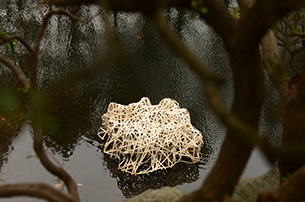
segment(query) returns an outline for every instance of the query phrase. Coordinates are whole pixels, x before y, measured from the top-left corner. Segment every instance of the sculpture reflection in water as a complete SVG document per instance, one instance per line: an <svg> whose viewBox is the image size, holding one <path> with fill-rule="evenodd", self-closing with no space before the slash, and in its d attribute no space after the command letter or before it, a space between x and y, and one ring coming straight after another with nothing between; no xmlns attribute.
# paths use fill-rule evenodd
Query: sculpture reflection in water
<svg viewBox="0 0 305 202"><path fill-rule="evenodd" d="M199 170L200 162L195 164L177 163L176 165L169 169L158 170L150 173L139 175L133 175L129 173L123 172L118 169L119 161L117 158L111 158L110 155L104 155L104 161L103 161L107 168L110 172L110 176L116 179L118 188L122 191L122 193L126 198L130 198L140 194L148 190L153 189L157 189L166 186L170 186L172 187L186 183L191 183L199 179Z"/></svg>

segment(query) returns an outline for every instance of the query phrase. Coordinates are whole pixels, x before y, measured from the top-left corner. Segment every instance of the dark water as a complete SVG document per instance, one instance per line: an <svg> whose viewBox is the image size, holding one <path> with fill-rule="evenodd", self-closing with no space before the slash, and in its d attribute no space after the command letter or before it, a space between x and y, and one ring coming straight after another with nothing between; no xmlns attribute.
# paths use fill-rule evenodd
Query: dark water
<svg viewBox="0 0 305 202"><path fill-rule="evenodd" d="M195 74L189 70L187 65L169 50L155 32L150 20L137 13L130 14L122 13L112 14L110 20L117 34L120 48L116 49L114 45L108 43L103 20L98 14L100 8L94 6L82 7L78 14L86 19L93 18L86 26L65 16L54 16L51 20L41 47L38 66L39 82L46 100L44 127L44 139L50 155L71 174L78 184L82 201L117 201L137 195L147 190L167 186L174 186L185 192L192 191L200 186L216 158L226 130L217 119L205 101L202 84ZM189 110L193 126L202 132L204 142L201 161L196 165L178 164L173 168L144 175L134 176L120 172L117 168L118 162L103 154L100 140L97 135L97 131L101 124L101 117L110 102L125 104L138 101L144 96L149 97L153 105L167 97L177 100L182 107ZM211 71L226 77L227 81L220 87L224 101L229 109L234 94L227 53L217 35L198 18L191 19L189 12L170 8L166 13L170 24L177 34L209 67ZM45 182L53 186L57 184L56 178L45 171L35 157L29 158L33 153L30 127L26 123L21 129L1 130L0 159L0 179L2 183L23 182ZM40 20L35 1L0 1L0 29L9 32L16 32L27 40L29 44L33 44ZM267 80L268 97L262 111L261 124L261 131L268 136L273 143L279 143L281 134L281 122L279 118L278 98L269 80ZM14 92L9 95L27 106L26 98L19 98L21 93L10 89L11 86L17 88L17 83L8 69L2 65L0 69L0 97L7 92ZM259 152L255 152L243 176L253 176L261 174L269 168ZM28 74L29 55L22 46L16 46L14 53L6 53L2 47L0 52L13 60ZM27 120L26 112L21 104L20 110L10 112L11 116L19 114L19 120ZM33 201L34 199L15 198L10 200L0 199L2 201ZM7 113L2 111L0 115L6 118ZM16 119L10 118L11 123Z"/></svg>

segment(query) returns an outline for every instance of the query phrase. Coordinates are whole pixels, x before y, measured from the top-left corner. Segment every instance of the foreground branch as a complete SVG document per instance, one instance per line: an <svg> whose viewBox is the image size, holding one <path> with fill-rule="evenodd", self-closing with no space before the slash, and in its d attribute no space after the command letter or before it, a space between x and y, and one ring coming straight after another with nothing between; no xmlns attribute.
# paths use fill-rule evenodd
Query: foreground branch
<svg viewBox="0 0 305 202"><path fill-rule="evenodd" d="M62 8L58 9L59 10L54 10L50 9L45 16L40 8L43 19L41 25L39 29L33 49L30 64L31 81L32 87L31 92L32 116L32 123L34 139L34 149L40 160L42 164L49 172L58 177L64 182L67 187L70 197L76 202L80 201L78 193L77 186L75 182L72 178L64 169L53 164L48 157L43 147L42 128L43 108L44 107L41 95L37 86L37 66L40 44L45 34L45 33L49 19L54 15L63 14L75 18L73 14L69 12ZM41 1L42 4L44 1Z"/></svg>
<svg viewBox="0 0 305 202"><path fill-rule="evenodd" d="M23 71L9 60L1 55L0 56L0 62L7 66L7 67L11 69L15 76L23 87L28 89L32 86L31 85Z"/></svg>
<svg viewBox="0 0 305 202"><path fill-rule="evenodd" d="M260 147L271 163L275 164L277 157L288 157L299 156L303 153L305 153L304 145L292 146L284 144L280 147L273 147L263 136L259 135L256 128L243 121L233 114L229 114L226 110L222 102L217 86L217 81L213 75L209 73L207 69L184 45L173 33L168 27L162 14L160 11L153 16L153 20L160 35L165 41L174 51L178 55L184 59L194 71L198 74L205 84L205 92L209 103L216 114L226 126L234 131L234 132L230 134L235 136L235 138L240 139L242 145L245 143L251 147L256 145ZM265 56L266 68L270 68L274 58L279 59L273 54L275 50L273 46L270 47L264 46L265 49L271 48L271 51L265 51ZM276 72L270 72L274 78L278 83L278 88L282 89L286 86L285 83L281 82L285 74L273 75L280 72ZM273 65L272 71L276 70ZM279 91L286 92L285 89ZM268 40L267 36L264 40ZM271 59L270 55L274 56Z"/></svg>
<svg viewBox="0 0 305 202"><path fill-rule="evenodd" d="M27 196L34 197L47 200L47 201L52 202L76 202L71 197L66 194L63 193L46 184L42 183L17 183L19 184L14 184L2 185L0 188L0 197L6 197L23 196Z"/></svg>
<svg viewBox="0 0 305 202"><path fill-rule="evenodd" d="M54 165L50 160L45 152L44 148L43 147L43 142L42 135L41 122L37 119L41 119L40 113L38 111L38 113L33 116L35 116L33 120L34 140L34 149L40 160L42 164L49 172L58 177L64 182L67 187L69 194L71 197L75 202L79 202L80 201L77 188L77 185L70 175L63 169L59 167ZM34 100L37 104L37 98L35 98L38 94L34 95ZM36 109L37 105L34 105Z"/></svg>
<svg viewBox="0 0 305 202"><path fill-rule="evenodd" d="M305 153L304 145L295 146L283 145L279 147L273 146L264 138L264 135L260 135L255 128L242 120L233 114L229 114L226 109L223 103L217 86L219 82L218 77L210 73L205 66L177 37L168 27L166 21L163 16L161 11L155 15L153 19L157 30L161 36L172 50L186 61L191 69L196 72L199 77L201 78L205 85L205 92L209 103L213 110L223 123L229 128L231 128L239 132L235 133L236 137L241 139L246 143L252 145L256 145L261 148L271 163L275 163L276 157L281 156L290 157L304 153ZM266 56L264 61L269 64L271 69L273 63L270 58ZM279 83L279 85L283 85L282 82L282 77L278 76L279 79L275 78ZM273 52L269 53L271 55L273 55ZM269 40L266 37L265 40ZM268 48L264 46L266 49Z"/></svg>
<svg viewBox="0 0 305 202"><path fill-rule="evenodd" d="M23 45L24 45L27 50L30 54L32 53L32 49L28 43L22 38L14 34L12 35L11 35L8 37L2 37L4 36L0 37L3 39L1 40L0 41L0 45L4 44L5 42L13 40L17 40Z"/></svg>
<svg viewBox="0 0 305 202"><path fill-rule="evenodd" d="M190 68L197 73L204 83L205 85L205 92L209 103L213 110L220 119L226 126L240 132L237 133L238 137L249 144L253 145L257 145L261 147L263 151L270 150L272 148L262 136L258 135L257 130L234 115L228 113L226 108L222 101L218 87L218 81L216 76L210 73L207 69L191 51L187 49L184 45L173 33L168 27L164 18L161 12L154 16L153 20L160 35L176 54L183 58L189 65ZM275 154L272 154L269 159L274 162L275 158Z"/></svg>
<svg viewBox="0 0 305 202"><path fill-rule="evenodd" d="M232 111L238 113L238 115L242 114L242 117L247 117L244 119L253 125L245 124L249 128L242 126L245 122L239 120L233 115L228 113L222 101L215 78L200 61L173 33L168 27L165 19L161 11L156 11L152 18L160 35L174 52L186 61L190 67L192 69L196 72L205 84L205 92L210 105L216 114L229 129L217 161L209 175L200 189L192 194L184 196L180 201L204 201L217 200L222 201L228 199L232 193L251 153L254 144L251 140L250 144L245 144L245 138L249 133L248 129L251 128L250 132L255 131L254 139L258 137L256 128L259 110L254 110L255 118L246 114L244 110L239 110L242 108L236 108ZM244 70L243 73L247 75L249 71L254 70L251 78L258 74L259 69L255 69L255 65L251 70ZM239 103L242 102L243 98L239 97L238 102L235 102L235 105L246 107L249 102L244 102L246 106ZM252 107L259 108L262 102L253 104ZM249 81L242 80L248 87ZM235 159L240 161L237 165ZM256 81L257 86L261 84ZM246 99L253 99L251 96ZM238 138L242 136L242 140ZM250 51L249 55L253 53Z"/></svg>

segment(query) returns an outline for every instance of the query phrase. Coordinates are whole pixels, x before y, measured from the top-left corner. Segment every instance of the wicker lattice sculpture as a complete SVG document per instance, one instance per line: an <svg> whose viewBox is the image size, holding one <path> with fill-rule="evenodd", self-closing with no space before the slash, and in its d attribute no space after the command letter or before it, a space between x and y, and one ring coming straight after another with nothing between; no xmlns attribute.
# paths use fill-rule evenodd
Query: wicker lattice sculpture
<svg viewBox="0 0 305 202"><path fill-rule="evenodd" d="M189 112L185 108L180 108L177 101L167 98L163 99L158 105L151 105L150 100L144 96L138 103L132 103L128 105L123 105L115 103L109 103L108 110L102 117L102 126L97 134L104 140L107 136L107 140L104 146L104 152L111 156L115 156L120 160L119 169L125 172L137 175L155 171L159 169L164 169L172 167L178 162L195 163L200 160L200 150L203 143L201 132L191 125Z"/></svg>

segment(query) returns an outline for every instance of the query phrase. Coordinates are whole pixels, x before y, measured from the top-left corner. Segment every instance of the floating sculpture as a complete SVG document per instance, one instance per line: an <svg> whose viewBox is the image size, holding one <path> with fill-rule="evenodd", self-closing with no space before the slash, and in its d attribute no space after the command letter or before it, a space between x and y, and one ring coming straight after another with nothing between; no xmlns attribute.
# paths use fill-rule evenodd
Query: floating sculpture
<svg viewBox="0 0 305 202"><path fill-rule="evenodd" d="M203 143L201 132L191 125L189 112L185 109L179 107L179 103L173 99L165 98L157 105L151 105L150 100L144 96L138 103L132 103L128 105L123 105L115 103L109 103L108 110L102 117L102 126L98 132L99 137L104 140L107 136L107 140L104 146L104 152L112 156L116 157L120 160L119 167L120 170L136 175L152 172L159 169L164 169L172 167L178 162L195 163L200 160L200 150Z"/></svg>

